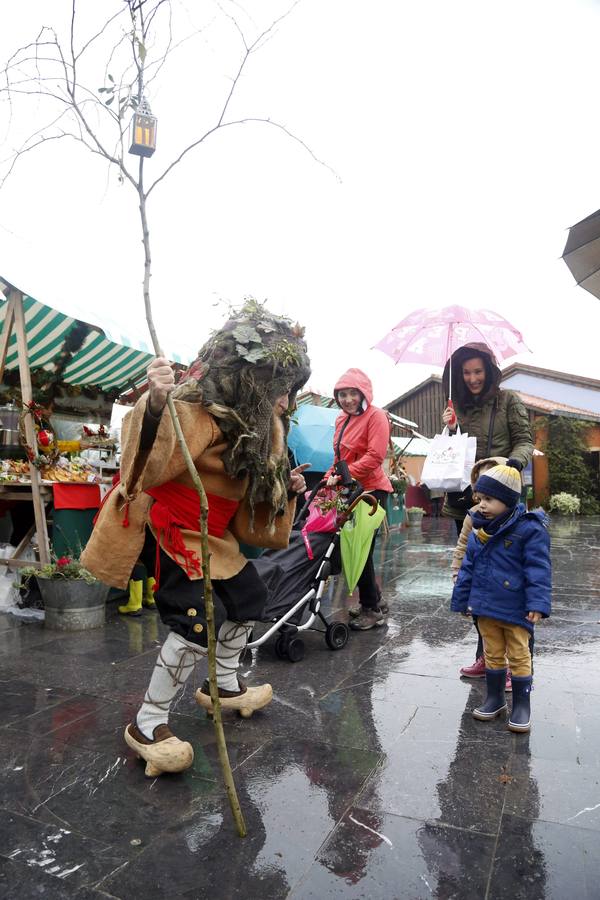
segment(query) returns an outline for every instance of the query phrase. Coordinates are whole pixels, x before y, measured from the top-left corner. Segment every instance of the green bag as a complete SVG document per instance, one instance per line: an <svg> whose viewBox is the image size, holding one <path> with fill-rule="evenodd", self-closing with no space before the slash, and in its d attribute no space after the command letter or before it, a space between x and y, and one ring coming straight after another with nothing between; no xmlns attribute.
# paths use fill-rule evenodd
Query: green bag
<svg viewBox="0 0 600 900"><path fill-rule="evenodd" d="M340 542L343 572L350 592L354 591L365 565L375 532L381 524L386 515L384 508L379 503L374 514L370 515L371 505L364 501L358 504L354 511L350 520L345 523L341 531Z"/></svg>

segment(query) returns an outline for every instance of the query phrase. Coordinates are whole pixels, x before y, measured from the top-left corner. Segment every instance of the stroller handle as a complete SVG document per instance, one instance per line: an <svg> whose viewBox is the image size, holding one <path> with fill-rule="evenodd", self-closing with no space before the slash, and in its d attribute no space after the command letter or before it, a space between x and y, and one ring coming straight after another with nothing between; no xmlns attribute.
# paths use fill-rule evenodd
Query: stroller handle
<svg viewBox="0 0 600 900"><path fill-rule="evenodd" d="M316 484L305 501L300 510L296 515L294 521L294 526L301 522L307 512L310 505L313 501L318 491L326 485L326 480L322 480Z"/></svg>
<svg viewBox="0 0 600 900"><path fill-rule="evenodd" d="M362 487L358 482L354 482L355 489L361 492L357 495L355 495L349 507L338 519L339 524L345 523L353 511L360 500L364 500L371 505L371 509L369 515L373 515L377 509L378 503L376 499L370 494L363 492ZM315 485L302 507L300 511L296 516L294 522L294 527L297 527L304 517L319 490L327 485L327 480L324 479Z"/></svg>

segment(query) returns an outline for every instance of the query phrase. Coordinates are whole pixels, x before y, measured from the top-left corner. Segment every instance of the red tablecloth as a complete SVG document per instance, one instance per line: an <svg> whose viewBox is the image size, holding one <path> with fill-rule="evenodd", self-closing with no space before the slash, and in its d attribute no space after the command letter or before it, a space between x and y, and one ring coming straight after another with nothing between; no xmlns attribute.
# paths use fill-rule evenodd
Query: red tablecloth
<svg viewBox="0 0 600 900"><path fill-rule="evenodd" d="M431 504L422 488L420 486L412 485L408 485L406 489L405 500L405 507L422 507L427 515L431 515Z"/></svg>
<svg viewBox="0 0 600 900"><path fill-rule="evenodd" d="M100 486L97 484L63 484L57 483L53 485L54 505L54 509L75 509L79 510L88 509L97 509L100 505Z"/></svg>

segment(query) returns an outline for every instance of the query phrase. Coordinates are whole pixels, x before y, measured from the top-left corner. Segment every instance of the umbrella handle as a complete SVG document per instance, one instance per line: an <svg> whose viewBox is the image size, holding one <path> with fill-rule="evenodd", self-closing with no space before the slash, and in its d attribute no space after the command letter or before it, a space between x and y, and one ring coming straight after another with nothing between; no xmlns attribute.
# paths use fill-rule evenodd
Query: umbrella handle
<svg viewBox="0 0 600 900"><path fill-rule="evenodd" d="M453 417L448 424L448 428L455 428L457 422L457 418L454 410L454 406L453 402L450 397L447 402L447 406L451 409L453 413Z"/></svg>
<svg viewBox="0 0 600 900"><path fill-rule="evenodd" d="M360 501L364 500L371 505L371 510L369 513L370 516L374 515L378 506L378 501L371 494L365 493L361 493L351 504L344 514L344 522L349 517Z"/></svg>

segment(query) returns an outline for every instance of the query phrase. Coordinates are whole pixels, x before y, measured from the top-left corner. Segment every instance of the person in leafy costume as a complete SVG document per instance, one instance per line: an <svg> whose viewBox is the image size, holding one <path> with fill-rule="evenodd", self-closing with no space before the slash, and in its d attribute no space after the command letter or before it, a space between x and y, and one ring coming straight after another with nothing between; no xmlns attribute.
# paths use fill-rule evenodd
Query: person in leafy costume
<svg viewBox="0 0 600 900"><path fill-rule="evenodd" d="M253 564L240 553L239 542L259 547L286 548L295 511L296 495L306 489L301 467L290 471L286 444L290 410L294 408L296 395L311 373L302 329L286 318L272 314L261 304L249 299L206 343L178 386L167 359L154 359L148 370L149 389L124 420L122 430L121 480L101 509L94 532L81 558L84 565L105 583L124 588L139 556L156 580L156 603L160 616L171 631L161 649L145 698L136 718L125 730L125 741L147 762L146 775L186 769L193 763L192 746L174 736L168 726L168 709L207 648L199 527L199 499L177 443L166 399L171 392L186 441L207 494L209 505L208 527L217 632L217 681L222 705L247 716L271 702L271 685L246 686L237 675L238 663L255 620L260 617L268 593ZM212 712L207 682L195 693L199 705Z"/></svg>

